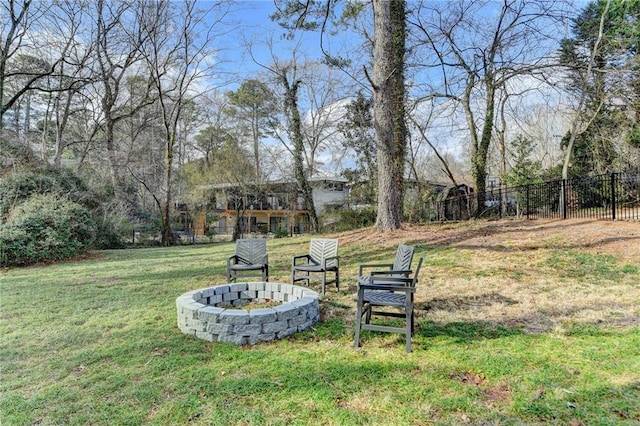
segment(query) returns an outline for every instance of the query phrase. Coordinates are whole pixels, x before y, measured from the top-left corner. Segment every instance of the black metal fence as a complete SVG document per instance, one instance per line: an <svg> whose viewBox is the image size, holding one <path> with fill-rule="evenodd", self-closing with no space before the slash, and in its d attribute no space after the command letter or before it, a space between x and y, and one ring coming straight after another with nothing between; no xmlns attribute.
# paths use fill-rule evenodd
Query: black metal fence
<svg viewBox="0 0 640 426"><path fill-rule="evenodd" d="M474 193L464 196L453 197L438 202L435 214L437 220L464 220L474 216L473 212L478 212L478 217L510 217L517 216L531 219L540 218L588 218L612 220L640 220L640 169L638 171L615 173L590 177L551 181L516 187L495 188L486 192L482 206L477 210L479 197Z"/></svg>

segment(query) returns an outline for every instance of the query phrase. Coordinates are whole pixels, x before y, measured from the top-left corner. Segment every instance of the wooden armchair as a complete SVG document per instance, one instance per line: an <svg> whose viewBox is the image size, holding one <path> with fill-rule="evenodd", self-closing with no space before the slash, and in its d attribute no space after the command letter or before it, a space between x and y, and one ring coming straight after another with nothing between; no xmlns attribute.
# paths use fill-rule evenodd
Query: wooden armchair
<svg viewBox="0 0 640 426"><path fill-rule="evenodd" d="M291 281L293 285L297 281L305 280L308 287L309 282L312 277L320 279L322 284L322 294L325 294L325 287L327 283L335 283L336 289L339 290L339 266L338 245L338 239L311 239L309 253L304 255L293 256L292 263ZM327 273L332 273L336 276L334 280L327 281Z"/></svg>
<svg viewBox="0 0 640 426"><path fill-rule="evenodd" d="M406 341L406 352L411 353L411 341L414 328L414 296L419 272L424 258L423 254L419 259L415 272L409 271L408 276L371 275L358 283L356 305L356 326L354 343L355 347L360 347L361 330L369 330L404 334ZM401 318L405 319L405 327L397 327L370 323L372 315Z"/></svg>
<svg viewBox="0 0 640 426"><path fill-rule="evenodd" d="M227 282L235 282L239 276L261 276L262 281L268 281L268 258L266 246L266 239L258 238L250 238L248 239L238 239L236 242L235 254L231 256L227 259Z"/></svg>

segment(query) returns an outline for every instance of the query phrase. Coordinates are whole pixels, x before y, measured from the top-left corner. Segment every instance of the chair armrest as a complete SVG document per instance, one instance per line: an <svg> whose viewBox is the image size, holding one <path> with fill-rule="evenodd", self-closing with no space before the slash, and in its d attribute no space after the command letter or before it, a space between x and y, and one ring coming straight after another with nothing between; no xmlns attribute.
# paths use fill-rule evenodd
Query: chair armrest
<svg viewBox="0 0 640 426"><path fill-rule="evenodd" d="M391 269L393 266L393 264L361 264L359 268L359 276L363 276L364 275L363 271L365 270L363 269L382 268L387 268Z"/></svg>
<svg viewBox="0 0 640 426"><path fill-rule="evenodd" d="M227 268L229 268L232 264L234 265L238 263L238 259L237 255L232 255L227 258Z"/></svg>
<svg viewBox="0 0 640 426"><path fill-rule="evenodd" d="M307 253L306 255L298 255L293 257L292 262L292 266L296 266L296 262L297 260L306 259L308 263L310 259L310 257Z"/></svg>
<svg viewBox="0 0 640 426"><path fill-rule="evenodd" d="M415 292L414 278L398 277L369 277L368 282L361 282L357 285L359 289L372 290L401 291Z"/></svg>
<svg viewBox="0 0 640 426"><path fill-rule="evenodd" d="M322 266L325 270L327 267L327 263L330 261L336 261L336 267L340 268L339 267L339 256L330 256L325 258L324 257Z"/></svg>
<svg viewBox="0 0 640 426"><path fill-rule="evenodd" d="M228 258L228 264L231 264L232 259L233 260L233 264L237 264L241 263L246 265L250 265L253 263L237 255L233 255Z"/></svg>
<svg viewBox="0 0 640 426"><path fill-rule="evenodd" d="M393 292L402 292L411 293L415 292L415 287L411 286L391 284L361 284L357 287L359 291L370 290L379 290Z"/></svg>
<svg viewBox="0 0 640 426"><path fill-rule="evenodd" d="M369 274L372 276L378 276L403 275L407 278L412 272L412 270L389 270L387 271L373 271Z"/></svg>

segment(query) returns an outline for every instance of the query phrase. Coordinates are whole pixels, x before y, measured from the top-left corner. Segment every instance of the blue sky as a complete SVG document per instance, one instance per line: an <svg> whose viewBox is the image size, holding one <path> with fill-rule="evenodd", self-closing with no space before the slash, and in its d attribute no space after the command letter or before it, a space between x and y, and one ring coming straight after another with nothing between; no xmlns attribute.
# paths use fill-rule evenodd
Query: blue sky
<svg viewBox="0 0 640 426"><path fill-rule="evenodd" d="M245 53L247 42L254 44L253 53L261 62L268 64L272 59L264 43L273 38L276 47L275 54L284 58L291 55L288 50L291 43L282 39L283 29L268 17L275 11L275 6L272 0L247 0L236 2L230 15L225 18L226 26L232 30L221 39L217 39L221 50L220 57L224 62L223 67L233 72L239 72L249 78L261 68ZM319 36L315 33L302 34L305 52L311 55L311 58L320 58ZM205 0L200 3L205 6L211 1Z"/></svg>
<svg viewBox="0 0 640 426"><path fill-rule="evenodd" d="M250 37L251 32L257 31L261 28L266 28L271 25L268 15L274 7L272 1L241 1L229 6L233 9L224 19L223 26L216 22L216 26L226 33L214 39L212 47L218 51L217 55L222 63L217 67L221 66L226 70L232 72L236 72L243 69L255 69L255 64L252 64L251 59L244 60L244 41ZM199 6L203 8L211 7L214 2L207 0L199 0Z"/></svg>

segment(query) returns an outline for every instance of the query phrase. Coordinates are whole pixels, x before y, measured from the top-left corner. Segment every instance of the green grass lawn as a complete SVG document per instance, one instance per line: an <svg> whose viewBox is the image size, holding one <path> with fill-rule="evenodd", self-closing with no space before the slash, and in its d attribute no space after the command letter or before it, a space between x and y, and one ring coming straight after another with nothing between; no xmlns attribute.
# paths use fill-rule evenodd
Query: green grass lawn
<svg viewBox="0 0 640 426"><path fill-rule="evenodd" d="M116 425L129 424L262 425L317 424L328 425L487 424L630 425L640 423L640 266L578 248L567 249L561 237L553 236L529 254L519 250L431 244L426 240L409 241L428 255L416 301L419 309L413 353L406 355L401 335L365 332L360 350L353 347L355 275L358 264L392 259L395 242L375 244L354 239L340 246L342 284L339 294L331 287L321 300L322 320L305 332L280 341L248 347L206 342L181 333L177 327L175 299L184 292L224 282L226 257L234 252L232 243L164 248L106 251L81 261L6 270L1 272L0 421L1 425ZM307 251L309 237L268 240L271 282L288 281L291 256Z"/></svg>

